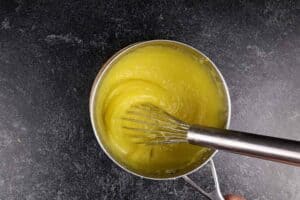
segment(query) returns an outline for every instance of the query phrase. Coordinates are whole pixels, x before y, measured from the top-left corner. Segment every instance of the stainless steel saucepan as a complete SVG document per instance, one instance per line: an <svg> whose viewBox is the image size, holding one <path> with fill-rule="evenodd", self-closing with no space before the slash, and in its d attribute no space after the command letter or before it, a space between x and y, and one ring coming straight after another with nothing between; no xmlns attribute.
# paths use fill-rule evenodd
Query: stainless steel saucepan
<svg viewBox="0 0 300 200"><path fill-rule="evenodd" d="M160 44L176 46L180 48L186 48L191 50L195 53L206 59L209 63L211 70L215 75L216 84L220 85L225 92L226 97L227 101L227 119L225 128L229 128L231 113L231 105L229 92L225 81L222 75L214 63L206 56L201 52L190 46L186 44L175 41L167 40L152 40L138 43L128 46L118 52L114 55L103 65L96 78L93 84L90 96L89 108L91 121L95 135L99 144L108 157L116 164L123 169L128 172L134 175L144 178L155 180L172 180L182 178L188 183L209 199L214 200L224 200L219 185L218 178L213 159L217 152L217 150L211 150L210 154L204 159L199 163L197 167L181 175L166 178L162 177L149 177L140 173L135 172L129 169L125 166L119 161L111 154L109 152L105 145L100 132L96 125L96 115L95 117L96 99L97 93L103 79L112 66L112 63L116 61L119 57L134 49L145 46L155 44ZM190 178L189 175L205 166L205 165L210 164L213 180L214 178L215 189L211 192L207 192L203 189Z"/></svg>

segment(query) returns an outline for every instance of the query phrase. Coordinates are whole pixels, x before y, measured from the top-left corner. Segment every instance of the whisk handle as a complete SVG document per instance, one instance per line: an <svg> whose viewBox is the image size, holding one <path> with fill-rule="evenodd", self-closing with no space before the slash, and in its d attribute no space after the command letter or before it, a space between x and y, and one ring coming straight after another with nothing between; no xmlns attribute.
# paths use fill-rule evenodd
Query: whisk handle
<svg viewBox="0 0 300 200"><path fill-rule="evenodd" d="M212 148L229 151L230 152L259 158L283 163L298 166L300 167L300 141L296 141L285 139L272 137L237 131L214 128L208 127L196 126L192 126L188 131L187 138L188 142L195 145L199 145L206 146Z"/></svg>

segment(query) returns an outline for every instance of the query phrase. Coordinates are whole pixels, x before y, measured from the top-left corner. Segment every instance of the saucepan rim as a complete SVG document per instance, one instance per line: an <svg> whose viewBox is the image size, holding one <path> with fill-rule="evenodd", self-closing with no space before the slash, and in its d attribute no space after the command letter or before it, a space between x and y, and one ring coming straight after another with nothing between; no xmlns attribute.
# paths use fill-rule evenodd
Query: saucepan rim
<svg viewBox="0 0 300 200"><path fill-rule="evenodd" d="M111 67L114 60L119 59L117 58L134 48L145 45L148 45L152 43L166 43L175 44L189 48L193 50L207 59L212 65L214 69L217 73L224 87L225 92L227 97L227 117L226 128L228 129L230 125L231 117L231 101L229 93L228 87L223 76L217 67L205 54L191 46L187 44L180 42L172 40L156 39L158 40L152 40L140 42L129 45L117 52L105 63L104 63L102 67L98 73L93 83L92 88L90 93L89 104L90 118L94 133L99 145L105 153L114 163L127 172L140 177L153 180L171 180L186 176L193 173L197 171L208 163L216 154L218 150L213 150L213 153L202 163L194 169L182 175L177 175L179 176L161 178L144 176L132 171L124 166L116 160L110 154L103 144L103 143L96 128L95 109L95 99L98 87L102 79L105 75L105 72Z"/></svg>

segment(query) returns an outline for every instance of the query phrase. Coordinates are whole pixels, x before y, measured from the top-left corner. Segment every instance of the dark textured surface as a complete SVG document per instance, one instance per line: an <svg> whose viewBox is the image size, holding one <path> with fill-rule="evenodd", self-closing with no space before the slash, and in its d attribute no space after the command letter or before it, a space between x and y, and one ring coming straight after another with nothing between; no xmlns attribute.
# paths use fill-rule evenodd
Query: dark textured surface
<svg viewBox="0 0 300 200"><path fill-rule="evenodd" d="M139 179L117 168L104 154L99 147L93 134L89 119L88 104L89 93L92 83L102 63L117 50L133 42L159 38L172 39L188 43L207 54L219 67L228 84L232 99L232 119L231 128L296 139L300 138L300 5L292 1L260 1L256 3L245 1L221 1L213 3L193 1L133 1L63 0L0 0L0 200L72 199L205 199L180 180L160 182ZM220 152L215 158L223 193L238 193L244 195L249 200L265 200L300 199L300 170L292 167ZM194 175L206 187L211 186L211 180L205 177L205 170Z"/></svg>

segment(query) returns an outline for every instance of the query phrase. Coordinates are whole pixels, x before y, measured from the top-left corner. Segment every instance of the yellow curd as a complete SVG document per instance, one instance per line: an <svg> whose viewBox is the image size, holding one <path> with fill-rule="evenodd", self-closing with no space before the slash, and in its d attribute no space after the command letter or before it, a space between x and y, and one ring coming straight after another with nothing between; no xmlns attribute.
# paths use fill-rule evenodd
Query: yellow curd
<svg viewBox="0 0 300 200"><path fill-rule="evenodd" d="M97 90L95 113L97 131L105 148L117 162L126 168L140 175L153 178L164 178L173 177L184 174L196 168L208 158L212 154L212 150L202 147L186 144L152 145L139 144L135 143L127 132L122 127L124 122L121 119L129 108L133 105L141 103L150 103L161 108L176 117L190 124L197 124L215 127L224 128L227 121L227 100L224 85L220 82L220 78L209 60L194 50L186 46L176 45L167 42L165 43L151 43L133 48L112 61L110 68L106 71Z"/></svg>

